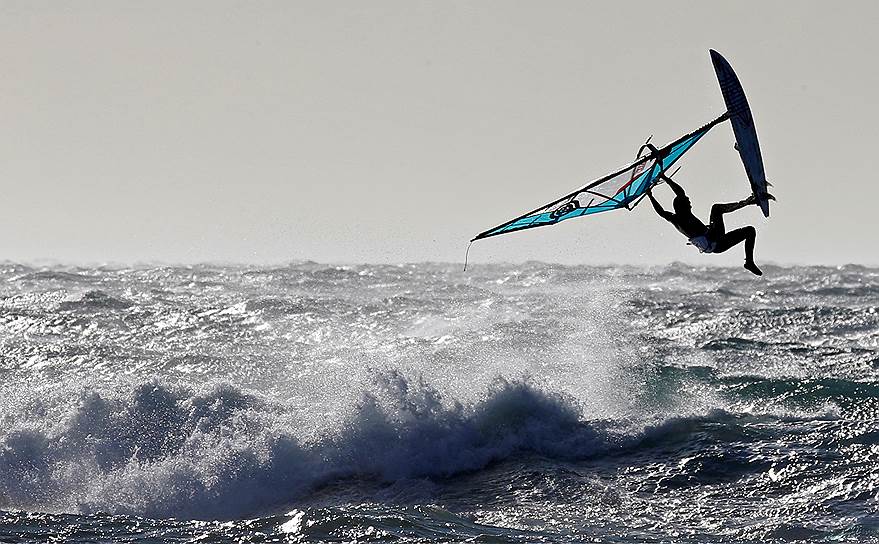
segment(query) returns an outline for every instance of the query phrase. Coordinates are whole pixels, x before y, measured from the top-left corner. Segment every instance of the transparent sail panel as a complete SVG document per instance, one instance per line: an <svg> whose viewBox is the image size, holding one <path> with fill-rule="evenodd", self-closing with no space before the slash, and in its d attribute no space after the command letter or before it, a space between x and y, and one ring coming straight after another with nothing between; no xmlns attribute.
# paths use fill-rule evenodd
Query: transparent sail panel
<svg viewBox="0 0 879 544"><path fill-rule="evenodd" d="M661 175L715 125L727 119L725 114L690 134L684 136L660 149L656 153L640 159L623 169L591 183L577 191L560 198L542 207L476 236L474 240L536 227L554 224L567 219L623 208L629 209L638 204L648 189L659 180Z"/></svg>

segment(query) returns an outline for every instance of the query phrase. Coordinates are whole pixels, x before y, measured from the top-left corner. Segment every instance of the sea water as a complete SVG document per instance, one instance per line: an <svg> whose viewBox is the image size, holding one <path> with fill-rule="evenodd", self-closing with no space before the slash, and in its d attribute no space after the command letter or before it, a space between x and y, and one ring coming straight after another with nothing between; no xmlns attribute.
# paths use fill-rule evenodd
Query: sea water
<svg viewBox="0 0 879 544"><path fill-rule="evenodd" d="M859 267L765 267L763 279L741 269L697 268L681 264L653 268L564 266L537 263L473 266L465 272L454 264L334 265L301 262L280 266L0 266L0 542L748 542L789 541L862 542L879 539L879 269Z"/></svg>

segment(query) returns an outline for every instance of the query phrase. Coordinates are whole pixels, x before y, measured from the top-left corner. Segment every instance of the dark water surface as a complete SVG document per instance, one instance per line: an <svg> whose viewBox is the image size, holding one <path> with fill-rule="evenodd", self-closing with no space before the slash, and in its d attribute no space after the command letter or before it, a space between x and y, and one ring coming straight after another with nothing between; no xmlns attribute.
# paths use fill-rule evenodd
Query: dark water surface
<svg viewBox="0 0 879 544"><path fill-rule="evenodd" d="M740 269L597 267L569 267L541 264L476 266L464 273L455 265L341 266L301 263L272 268L222 266L117 268L34 267L0 264L0 542L450 542L856 542L879 541L879 270L861 267L766 267L761 280Z"/></svg>

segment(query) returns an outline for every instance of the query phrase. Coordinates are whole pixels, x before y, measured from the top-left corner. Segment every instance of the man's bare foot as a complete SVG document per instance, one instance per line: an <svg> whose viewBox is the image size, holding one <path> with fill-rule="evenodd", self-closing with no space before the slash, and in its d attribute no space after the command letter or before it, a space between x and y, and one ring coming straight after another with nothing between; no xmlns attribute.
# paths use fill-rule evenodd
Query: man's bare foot
<svg viewBox="0 0 879 544"><path fill-rule="evenodd" d="M746 261L744 265L744 268L749 271L758 276L762 276L762 272L758 266L752 261Z"/></svg>

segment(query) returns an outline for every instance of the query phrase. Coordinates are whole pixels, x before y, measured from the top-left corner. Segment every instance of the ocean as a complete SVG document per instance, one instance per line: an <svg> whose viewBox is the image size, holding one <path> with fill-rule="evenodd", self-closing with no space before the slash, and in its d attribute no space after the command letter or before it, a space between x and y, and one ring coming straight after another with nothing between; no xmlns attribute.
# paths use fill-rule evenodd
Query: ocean
<svg viewBox="0 0 879 544"><path fill-rule="evenodd" d="M879 269L850 265L838 267L765 267L762 279L739 268L572 266L544 264L473 265L464 273L458 264L338 265L298 262L280 266L34 266L0 263L0 542L530 542L879 542Z"/></svg>

